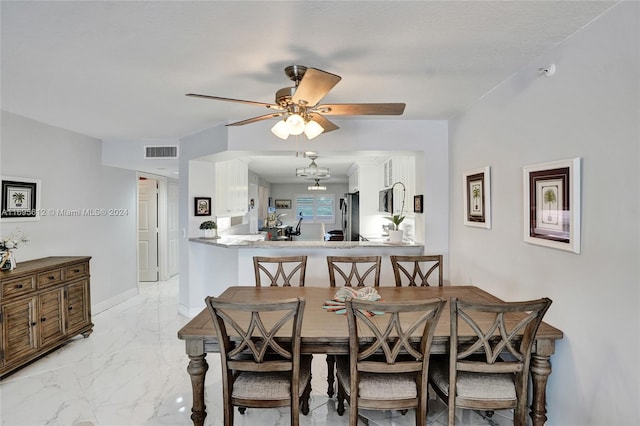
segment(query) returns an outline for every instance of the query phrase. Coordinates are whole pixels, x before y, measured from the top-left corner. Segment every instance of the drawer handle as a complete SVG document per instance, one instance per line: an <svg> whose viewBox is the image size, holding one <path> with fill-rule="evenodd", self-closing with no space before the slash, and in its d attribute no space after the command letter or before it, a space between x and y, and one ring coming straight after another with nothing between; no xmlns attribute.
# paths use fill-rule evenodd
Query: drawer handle
<svg viewBox="0 0 640 426"><path fill-rule="evenodd" d="M49 276L48 279L51 280L55 280L56 278L56 277L52 275L53 276Z"/></svg>
<svg viewBox="0 0 640 426"><path fill-rule="evenodd" d="M15 285L16 290L17 289L19 289L23 288L23 284L19 284Z"/></svg>
<svg viewBox="0 0 640 426"><path fill-rule="evenodd" d="M72 272L78 273L82 271L79 269L73 269L75 270Z"/></svg>

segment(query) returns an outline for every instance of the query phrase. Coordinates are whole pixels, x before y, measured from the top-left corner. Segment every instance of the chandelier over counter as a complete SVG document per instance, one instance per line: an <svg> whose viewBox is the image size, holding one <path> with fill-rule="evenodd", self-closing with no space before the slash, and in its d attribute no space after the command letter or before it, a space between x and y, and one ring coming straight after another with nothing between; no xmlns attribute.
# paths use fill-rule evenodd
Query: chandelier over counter
<svg viewBox="0 0 640 426"><path fill-rule="evenodd" d="M315 179L315 184L313 185L308 186L308 190L311 191L324 191L328 188L326 186L322 185L319 184L319 179Z"/></svg>
<svg viewBox="0 0 640 426"><path fill-rule="evenodd" d="M314 162L318 155L309 155L308 157L312 160L309 166L301 168L296 168L296 176L301 177L313 179L326 178L330 177L330 169L325 167L320 167Z"/></svg>

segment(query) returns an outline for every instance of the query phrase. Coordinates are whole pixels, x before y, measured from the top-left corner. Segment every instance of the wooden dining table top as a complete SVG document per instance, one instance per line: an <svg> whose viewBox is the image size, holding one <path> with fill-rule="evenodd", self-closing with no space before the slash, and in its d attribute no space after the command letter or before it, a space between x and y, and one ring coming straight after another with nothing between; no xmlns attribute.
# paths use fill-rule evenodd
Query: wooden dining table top
<svg viewBox="0 0 640 426"><path fill-rule="evenodd" d="M306 303L301 333L301 350L305 353L324 353L339 354L348 352L348 342L349 334L345 315L327 311L323 306L327 300L332 300L339 287L272 287L234 286L226 289L218 298L247 303L253 302L281 300L290 298L303 297ZM477 287L472 286L390 287L383 286L376 288L383 301L412 301L438 298L449 299L455 297L476 302L498 302L502 300ZM205 308L177 333L180 340L204 340L207 352L216 352L217 340L215 330L210 313ZM446 353L450 334L449 307L447 303L435 330L432 353ZM544 340L552 342L563 337L563 332L543 321L536 336L537 341ZM375 316L377 321L385 321L385 315ZM459 334L464 337L465 330L460 329ZM471 329L467 332L472 335ZM518 320L514 317L513 322Z"/></svg>

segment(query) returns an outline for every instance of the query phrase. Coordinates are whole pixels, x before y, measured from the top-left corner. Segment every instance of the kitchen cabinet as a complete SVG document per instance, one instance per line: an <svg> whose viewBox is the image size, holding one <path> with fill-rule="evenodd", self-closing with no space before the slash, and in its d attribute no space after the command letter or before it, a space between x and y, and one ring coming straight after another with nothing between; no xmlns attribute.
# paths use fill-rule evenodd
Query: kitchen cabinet
<svg viewBox="0 0 640 426"><path fill-rule="evenodd" d="M404 206L403 215L413 212L413 195L415 195L415 156L406 156L398 155L390 158L383 162L382 166L383 174L383 188L388 188L392 186L397 182L401 182L405 185L404 200ZM402 208L403 198L403 190L402 185L396 185L393 189L393 199L394 201L393 214L400 214Z"/></svg>
<svg viewBox="0 0 640 426"><path fill-rule="evenodd" d="M0 272L0 377L62 345L78 334L88 337L92 331L89 285L89 257L48 257L19 263L15 270Z"/></svg>
<svg viewBox="0 0 640 426"><path fill-rule="evenodd" d="M247 164L240 160L234 159L232 160L215 162L215 186L216 190L215 205L215 210L216 216L228 217L233 216L244 216L248 211L248 168Z"/></svg>
<svg viewBox="0 0 640 426"><path fill-rule="evenodd" d="M348 192L350 193L354 193L359 191L360 170L357 166L350 169L348 177L349 177L348 182Z"/></svg>

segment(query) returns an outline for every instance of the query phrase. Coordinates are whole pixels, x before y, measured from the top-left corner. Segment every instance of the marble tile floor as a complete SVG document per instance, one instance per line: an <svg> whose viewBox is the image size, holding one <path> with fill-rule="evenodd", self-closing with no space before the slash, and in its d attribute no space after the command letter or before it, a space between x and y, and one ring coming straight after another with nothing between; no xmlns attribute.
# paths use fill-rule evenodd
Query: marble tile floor
<svg viewBox="0 0 640 426"><path fill-rule="evenodd" d="M168 281L141 285L139 295L115 307L93 316L94 332L86 339L80 336L61 348L7 377L0 382L0 426L76 425L81 426L170 425L190 425L191 385L186 369L188 360L184 351L184 343L177 338L177 331L189 320L177 313L178 281L176 277ZM348 412L342 417L337 415L335 398L329 399L326 394L326 364L324 356L315 355L313 365L311 411L307 416L301 415L300 425L348 425ZM223 425L219 356L210 353L207 357L209 367L206 382L207 425ZM290 422L288 408L278 409L248 409L245 415L235 415L235 424L239 426L286 425ZM407 426L415 423L411 410L404 416L394 411L364 411L361 423L373 426ZM465 410L457 413L457 425L485 425L500 426L512 424L509 411L498 412L489 420L477 413ZM447 425L446 407L439 400L431 399L429 403L428 425Z"/></svg>

